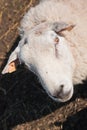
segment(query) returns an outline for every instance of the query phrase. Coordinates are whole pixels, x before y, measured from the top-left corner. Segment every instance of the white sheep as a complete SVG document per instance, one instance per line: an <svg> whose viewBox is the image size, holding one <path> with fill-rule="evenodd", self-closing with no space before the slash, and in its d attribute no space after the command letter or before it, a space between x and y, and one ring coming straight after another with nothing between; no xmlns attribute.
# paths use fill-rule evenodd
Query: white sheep
<svg viewBox="0 0 87 130"><path fill-rule="evenodd" d="M13 68L14 61L20 60L18 61L21 63L25 63L26 66L33 72L37 75L43 87L51 98L56 101L60 101L63 102L67 101L72 97L73 93L73 85L79 83L80 83L86 78L87 74L87 24L86 26L87 18L87 9L86 7L87 1L83 0L79 0L75 1L71 0L67 2L67 0L41 0L40 4L35 7L32 7L25 15L21 22L20 32L21 38L21 39L17 47L10 56L6 66L5 67L2 72L2 74L4 74L10 72L11 68Z"/></svg>

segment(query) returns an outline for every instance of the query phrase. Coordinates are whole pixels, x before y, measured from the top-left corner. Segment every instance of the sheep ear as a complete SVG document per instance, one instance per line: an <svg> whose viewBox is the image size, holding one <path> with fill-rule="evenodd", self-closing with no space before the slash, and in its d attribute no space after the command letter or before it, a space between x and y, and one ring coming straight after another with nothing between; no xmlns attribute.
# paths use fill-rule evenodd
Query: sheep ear
<svg viewBox="0 0 87 130"><path fill-rule="evenodd" d="M54 22L52 26L52 30L56 32L56 33L60 33L60 32L64 31L68 30L66 31L71 31L74 27L75 25L70 24L72 25L68 24L64 23L66 22Z"/></svg>
<svg viewBox="0 0 87 130"><path fill-rule="evenodd" d="M2 74L8 73L12 73L12 72L16 71L16 68L19 62L18 57L19 47L17 46L16 48L11 54L6 65L5 66L2 72Z"/></svg>

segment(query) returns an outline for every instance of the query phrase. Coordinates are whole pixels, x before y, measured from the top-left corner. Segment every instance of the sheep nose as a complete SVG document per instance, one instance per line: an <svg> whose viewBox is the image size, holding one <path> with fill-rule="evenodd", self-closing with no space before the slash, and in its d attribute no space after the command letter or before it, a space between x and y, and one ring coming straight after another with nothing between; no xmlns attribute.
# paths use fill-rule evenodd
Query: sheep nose
<svg viewBox="0 0 87 130"><path fill-rule="evenodd" d="M53 97L56 98L65 99L63 98L69 97L71 91L64 92L64 85L62 85L64 84L60 85L60 89L54 93Z"/></svg>
<svg viewBox="0 0 87 130"><path fill-rule="evenodd" d="M54 96L52 97L56 98L59 97L59 94L60 96L63 91L64 85L62 85L64 84L60 85L59 89L60 88L58 91L54 92Z"/></svg>

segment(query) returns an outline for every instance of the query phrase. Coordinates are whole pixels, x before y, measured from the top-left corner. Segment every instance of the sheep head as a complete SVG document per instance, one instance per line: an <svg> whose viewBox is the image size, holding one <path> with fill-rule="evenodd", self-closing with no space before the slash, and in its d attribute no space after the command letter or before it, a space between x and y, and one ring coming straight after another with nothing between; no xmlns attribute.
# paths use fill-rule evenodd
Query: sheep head
<svg viewBox="0 0 87 130"><path fill-rule="evenodd" d="M4 75L4 73L13 72L9 70L11 69L10 68L14 67L14 63L12 62L17 61L18 58L20 62L21 63L25 63L26 66L33 72L37 75L43 87L51 98L56 101L64 102L69 100L72 97L73 93L73 86L72 79L74 68L74 59L71 51L69 46L68 46L67 42L64 37L60 36L60 33L63 31L68 30L68 31L72 29L73 27L74 26L61 22L62 23L56 22L54 23L43 23L37 26L30 30L24 29L27 31L22 30L23 32L22 38L17 47L10 56L8 61L7 64L2 72Z"/></svg>

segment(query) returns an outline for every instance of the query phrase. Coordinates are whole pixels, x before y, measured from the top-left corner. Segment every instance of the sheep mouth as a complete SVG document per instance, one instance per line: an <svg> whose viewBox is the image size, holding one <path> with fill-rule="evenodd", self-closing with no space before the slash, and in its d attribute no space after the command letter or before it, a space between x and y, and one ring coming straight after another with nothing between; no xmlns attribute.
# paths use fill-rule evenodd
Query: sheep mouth
<svg viewBox="0 0 87 130"><path fill-rule="evenodd" d="M69 101L72 97L73 94L72 89L69 93L64 96L65 95L62 96L58 95L58 97L53 96L53 95L48 92L47 93L50 98L57 102L65 102Z"/></svg>
<svg viewBox="0 0 87 130"><path fill-rule="evenodd" d="M60 95L57 99L55 96L50 96L54 101L59 102L66 102L70 100L71 98L71 96L67 95L69 96L64 97L60 97Z"/></svg>
<svg viewBox="0 0 87 130"><path fill-rule="evenodd" d="M65 97L58 96L58 98L54 96L52 96L55 101L63 102L67 102L70 98L70 95L66 95L68 96L63 96Z"/></svg>

